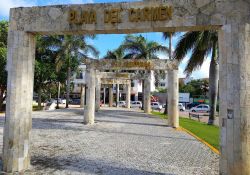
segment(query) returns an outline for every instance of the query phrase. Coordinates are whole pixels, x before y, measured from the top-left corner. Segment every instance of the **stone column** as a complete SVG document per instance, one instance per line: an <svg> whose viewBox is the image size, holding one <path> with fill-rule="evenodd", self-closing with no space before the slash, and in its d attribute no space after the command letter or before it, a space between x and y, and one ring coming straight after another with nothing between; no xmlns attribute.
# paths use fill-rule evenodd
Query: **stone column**
<svg viewBox="0 0 250 175"><path fill-rule="evenodd" d="M119 84L117 84L116 87L116 107L119 107Z"/></svg>
<svg viewBox="0 0 250 175"><path fill-rule="evenodd" d="M95 112L95 80L96 82L95 75L96 71L92 68L87 68L86 71L86 84L87 82L86 89L86 106L84 112L84 123L87 124L94 124Z"/></svg>
<svg viewBox="0 0 250 175"><path fill-rule="evenodd" d="M7 65L8 77L7 88L8 96L7 94L6 116L4 128L3 145L3 154L2 158L3 162L3 171L11 174L15 172L20 172L29 168L30 162L30 137L32 125L32 109L33 93L34 71L35 49L35 39L33 35L20 31L11 31L11 28L8 34L8 50L7 59L8 57Z"/></svg>
<svg viewBox="0 0 250 175"><path fill-rule="evenodd" d="M112 107L113 105L113 86L112 84L109 88L109 107Z"/></svg>
<svg viewBox="0 0 250 175"><path fill-rule="evenodd" d="M151 113L151 77L149 72L148 75L146 79L144 81L144 92L143 96L144 104L143 102L144 112L147 113Z"/></svg>
<svg viewBox="0 0 250 175"><path fill-rule="evenodd" d="M131 99L130 101L131 97L131 83L130 83L126 85L126 108L130 108L130 103Z"/></svg>
<svg viewBox="0 0 250 175"><path fill-rule="evenodd" d="M172 127L177 128L179 127L179 110L178 106L179 100L179 83L178 74L178 70L169 70L168 73L168 92L167 90L168 96L168 106L167 104L168 110L168 125Z"/></svg>
<svg viewBox="0 0 250 175"><path fill-rule="evenodd" d="M80 104L80 108L83 108L84 107L85 99L85 85L81 84L80 99L81 97Z"/></svg>
<svg viewBox="0 0 250 175"><path fill-rule="evenodd" d="M242 174L246 175L250 174L250 24L234 24L232 25L225 25L219 32L219 37L220 75L220 84L219 88L220 100L220 128L221 126L220 150L221 154L220 159L220 174L227 174L231 175Z"/></svg>
<svg viewBox="0 0 250 175"><path fill-rule="evenodd" d="M95 93L96 91L95 105L95 110L96 112L99 111L100 107L100 103L101 93L101 82L100 78L96 78L96 89Z"/></svg>
<svg viewBox="0 0 250 175"><path fill-rule="evenodd" d="M103 90L103 104L105 107L106 99L106 87L104 85Z"/></svg>

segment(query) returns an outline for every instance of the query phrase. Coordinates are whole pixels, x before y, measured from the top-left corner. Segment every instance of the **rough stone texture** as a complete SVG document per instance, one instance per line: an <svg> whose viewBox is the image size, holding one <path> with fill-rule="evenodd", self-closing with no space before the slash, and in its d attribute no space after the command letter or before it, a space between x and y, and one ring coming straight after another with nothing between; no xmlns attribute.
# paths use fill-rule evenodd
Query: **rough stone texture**
<svg viewBox="0 0 250 175"><path fill-rule="evenodd" d="M113 84L129 84L130 82L130 80L126 79L122 79L116 78L108 79L102 78L101 80L101 84L106 84L104 85Z"/></svg>
<svg viewBox="0 0 250 175"><path fill-rule="evenodd" d="M250 174L250 109L249 111L250 103L250 71L249 67L250 63L250 56L249 52L250 48L250 25L248 24L242 25L235 24L231 25L227 25L223 26L219 33L220 53L220 75L220 108L221 144L221 151L222 153L220 161L220 170L221 174Z"/></svg>
<svg viewBox="0 0 250 175"><path fill-rule="evenodd" d="M11 172L15 171L19 171L28 167L29 161L29 133L31 120L30 115L32 98L33 76L34 44L32 35L37 33L46 34L120 33L145 32L151 32L219 29L220 35L220 87L221 145L221 149L220 174L250 174L250 148L249 139L250 131L249 94L249 56L249 44L250 2L247 0L175 0L153 0L142 2L120 3L107 4L105 3L96 4L74 5L64 5L44 7L20 8L11 9L10 13L10 17L8 49L8 92L6 120L4 143L4 169ZM167 21L141 22L133 23L128 21L128 9L133 8L158 7L161 5L168 5L173 7L173 15L171 20ZM69 9L73 9L81 11L95 9L98 17L96 24L89 24L85 25L71 24L67 21L68 17ZM112 24L104 24L103 15L104 11L113 8L123 9L122 16L122 23ZM93 122L94 114L94 103L89 103L87 103L85 122ZM89 83L93 88L88 88L87 98L89 102L93 99L94 95L94 87L93 83ZM90 77L91 81L95 79Z"/></svg>
<svg viewBox="0 0 250 175"><path fill-rule="evenodd" d="M6 111L6 124L4 130L4 135L3 164L4 164L3 169L6 172L14 172L18 171L20 172L29 167L30 160L29 149L29 142L31 126L31 115L32 109L33 89L34 65L35 44L34 37L30 34L20 31L9 31L8 40L8 61L7 65L8 73L8 91Z"/></svg>
<svg viewBox="0 0 250 175"><path fill-rule="evenodd" d="M84 123L87 124L92 124L94 123L95 113L95 80L96 82L95 74L95 70L91 68L87 68L86 71L86 79L87 83L86 88L86 103L84 119Z"/></svg>
<svg viewBox="0 0 250 175"><path fill-rule="evenodd" d="M179 65L178 61L174 60L159 60L151 59L153 60L139 59L129 59L124 60L104 59L99 59L101 60L93 59L86 59L84 62L86 65L98 70L102 70L104 71L108 69L109 70L167 70L178 69L178 65ZM100 73L107 77L113 73ZM131 76L131 78L133 78L133 74L128 74L127 77ZM122 75L124 75L124 73L116 73ZM138 76L134 77L137 78Z"/></svg>
<svg viewBox="0 0 250 175"><path fill-rule="evenodd" d="M181 175L217 175L219 170L219 156L214 153L206 146L184 132L175 130L167 126L166 121L156 117L135 111L116 110L116 108L103 108L96 115L96 125L82 125L82 118L83 110L77 109L66 110L66 109L47 112L33 112L33 128L31 134L31 161L32 169L25 174L30 175L39 174L58 175L77 175L92 174L115 175L152 175L157 174L161 175L165 174L170 175L176 174Z"/></svg>
<svg viewBox="0 0 250 175"><path fill-rule="evenodd" d="M222 0L208 0L204 1L200 0L151 0L151 1L123 3L108 3L76 5L61 5L46 7L17 8L11 9L10 16L12 20L11 25L12 30L20 30L32 32L65 34L78 33L123 33L146 32L161 32L183 30L201 30L206 28L214 29L218 29L221 25L234 23L238 21L242 21L249 22L249 1L241 0L234 1ZM173 11L172 20L162 21L151 21L129 22L128 15L128 9L133 8L154 7L158 7L161 5L168 5L173 7ZM68 21L68 13L70 9L81 11L93 9L97 12L97 24L92 24L81 25L77 24L70 24ZM119 9L123 9L122 15L122 23L106 24L104 22L103 16L105 10L115 9Z"/></svg>
<svg viewBox="0 0 250 175"><path fill-rule="evenodd" d="M167 90L168 96L168 122L169 126L171 126L177 128L179 127L179 110L178 106L179 100L179 85L178 70L169 70L168 73L168 92Z"/></svg>

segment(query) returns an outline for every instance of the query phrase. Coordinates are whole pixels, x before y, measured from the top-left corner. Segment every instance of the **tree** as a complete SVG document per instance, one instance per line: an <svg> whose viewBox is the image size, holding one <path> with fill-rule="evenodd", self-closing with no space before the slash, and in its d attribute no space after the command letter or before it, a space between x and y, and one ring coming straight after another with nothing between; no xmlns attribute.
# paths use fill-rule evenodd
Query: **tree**
<svg viewBox="0 0 250 175"><path fill-rule="evenodd" d="M176 32L165 32L164 31L163 36L164 39L169 41L169 55L168 53L169 57L170 61L172 58L172 37L173 37L178 33ZM165 107L164 112L164 114L167 114L167 107ZM168 99L166 99L166 104L168 104Z"/></svg>
<svg viewBox="0 0 250 175"><path fill-rule="evenodd" d="M80 62L84 59L91 58L87 55L90 53L95 57L98 57L99 53L95 47L91 45L86 42L86 38L91 37L89 38L93 38L96 36L92 35L77 36L69 35L64 35L62 36L58 36L50 40L54 49L57 50L56 64L57 72L61 69L63 65L66 65L67 69L67 73L66 102L66 108L68 108L69 101L70 87L70 79L72 75L72 71L76 70Z"/></svg>
<svg viewBox="0 0 250 175"><path fill-rule="evenodd" d="M158 43L153 41L149 41L141 35L138 36L134 35L128 35L125 37L125 41L122 43L121 48L124 50L125 54L124 59L160 59L158 55L160 52L168 54L169 52L169 48L166 47L161 45ZM143 84L142 82L142 88L144 85ZM141 72L144 73L144 71Z"/></svg>
<svg viewBox="0 0 250 175"><path fill-rule="evenodd" d="M4 101L6 97L7 83L7 73L6 69L7 57L7 38L8 26L8 22L6 21L0 21L0 110L2 109L3 101Z"/></svg>
<svg viewBox="0 0 250 175"><path fill-rule="evenodd" d="M211 59L209 73L209 95L210 107L211 107L208 124L214 124L218 92L219 69L218 58L218 36L216 31L198 31L193 32L188 32L184 34L178 42L175 51L174 55L174 59L176 59L180 61L183 60L186 55L191 51L191 56L188 61L187 65L184 72L189 76L193 71L201 67L201 66L207 57L211 54Z"/></svg>
<svg viewBox="0 0 250 175"><path fill-rule="evenodd" d="M34 84L34 90L37 92L38 96L38 109L41 109L42 96L42 92L43 90L47 90L47 85L52 83L52 82L56 81L55 67L55 63L54 59L55 59L55 52L49 49L49 45L44 38L45 37L37 36L36 53L35 58L36 56L35 65Z"/></svg>
<svg viewBox="0 0 250 175"><path fill-rule="evenodd" d="M120 47L118 48L113 51L108 51L106 55L105 55L103 59L117 59L115 60L123 59L125 55L124 54L124 50Z"/></svg>

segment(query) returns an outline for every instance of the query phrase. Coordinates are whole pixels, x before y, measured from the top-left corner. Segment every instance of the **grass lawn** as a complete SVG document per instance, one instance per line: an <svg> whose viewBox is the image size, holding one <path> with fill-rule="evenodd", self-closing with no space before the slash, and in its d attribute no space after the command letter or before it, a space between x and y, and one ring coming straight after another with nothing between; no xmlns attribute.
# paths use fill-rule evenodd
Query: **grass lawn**
<svg viewBox="0 0 250 175"><path fill-rule="evenodd" d="M37 107L39 106L37 105L33 105L33 111L41 111L42 110L44 106L41 107L41 109Z"/></svg>
<svg viewBox="0 0 250 175"><path fill-rule="evenodd" d="M206 123L202 123L191 119L185 118L180 117L180 126L188 130L198 137L202 139L214 147L219 150L219 127L215 126L207 125ZM152 112L152 114L159 117L163 119L167 119L167 116L159 112Z"/></svg>

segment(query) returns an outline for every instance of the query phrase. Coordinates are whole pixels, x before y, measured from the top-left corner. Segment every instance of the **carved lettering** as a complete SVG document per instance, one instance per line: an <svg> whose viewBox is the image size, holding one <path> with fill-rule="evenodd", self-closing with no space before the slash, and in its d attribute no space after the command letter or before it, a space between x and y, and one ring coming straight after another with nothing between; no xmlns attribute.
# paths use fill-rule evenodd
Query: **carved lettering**
<svg viewBox="0 0 250 175"><path fill-rule="evenodd" d="M154 21L161 21L170 20L172 19L173 9L171 6L161 6L159 7L152 7L136 8L138 9L132 8L128 9L128 13L129 21L132 22ZM69 12L68 19L69 23L74 24L96 24L97 22L97 16L95 11L94 10L86 11L81 11L81 12L74 10L70 10ZM113 24L122 22L121 17L121 15L122 9L107 9L109 10L104 10L104 23L109 23Z"/></svg>
<svg viewBox="0 0 250 175"><path fill-rule="evenodd" d="M68 19L70 23L79 24L95 24L97 22L96 17L96 12L94 10L88 11L83 11L79 13L79 12L74 10L70 10L69 14Z"/></svg>

